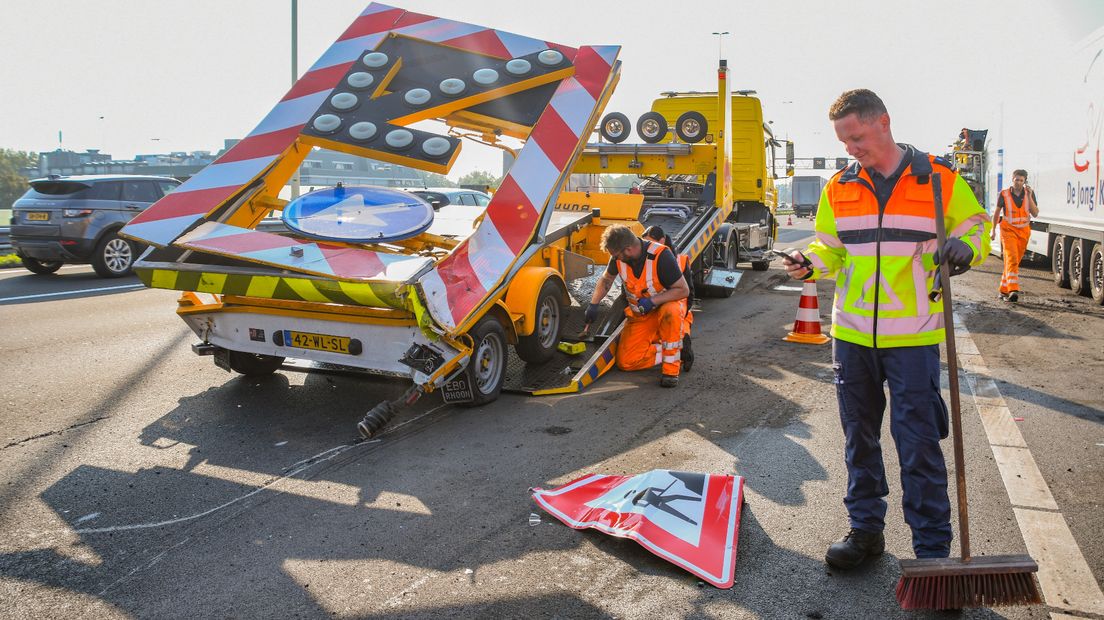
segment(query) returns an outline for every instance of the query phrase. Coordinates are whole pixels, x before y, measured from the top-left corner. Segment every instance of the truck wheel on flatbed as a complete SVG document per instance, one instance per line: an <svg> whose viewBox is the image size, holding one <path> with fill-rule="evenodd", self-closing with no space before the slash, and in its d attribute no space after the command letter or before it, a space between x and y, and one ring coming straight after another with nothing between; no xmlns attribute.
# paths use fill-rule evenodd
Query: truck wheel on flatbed
<svg viewBox="0 0 1104 620"><path fill-rule="evenodd" d="M631 123L629 119L625 114L618 112L612 112L604 116L599 126L600 134L607 140L612 143L620 143L628 138L631 130Z"/></svg>
<svg viewBox="0 0 1104 620"><path fill-rule="evenodd" d="M708 124L704 115L696 111L687 111L678 117L675 126L675 133L682 141L692 144L698 143L704 139L708 130Z"/></svg>
<svg viewBox="0 0 1104 620"><path fill-rule="evenodd" d="M538 295L535 315L536 319L536 324L531 335L519 337L515 349L519 357L527 363L542 363L551 359L556 349L562 323L561 296L560 288L554 280L550 279L543 284Z"/></svg>
<svg viewBox="0 0 1104 620"><path fill-rule="evenodd" d="M228 351L229 364L232 370L248 377L258 377L270 375L280 368L284 361L284 357L233 351Z"/></svg>
<svg viewBox="0 0 1104 620"><path fill-rule="evenodd" d="M1070 243L1069 262L1069 274L1070 288L1075 294L1088 295L1090 290L1089 283L1089 255L1090 247L1089 242L1083 239L1077 238Z"/></svg>
<svg viewBox="0 0 1104 620"><path fill-rule="evenodd" d="M1067 245L1065 236L1061 235L1056 235L1053 240L1051 249L1052 267L1053 278L1055 285L1061 288L1069 288L1070 284L1067 256Z"/></svg>
<svg viewBox="0 0 1104 620"><path fill-rule="evenodd" d="M1104 246L1100 243L1094 243L1090 257L1089 279L1092 298L1097 303L1104 306Z"/></svg>
<svg viewBox="0 0 1104 620"><path fill-rule="evenodd" d="M665 118L658 112L651 111L643 114L639 117L636 126L636 130L639 137L646 143L656 143L662 140L668 132L669 127Z"/></svg>
<svg viewBox="0 0 1104 620"><path fill-rule="evenodd" d="M499 397L504 381L507 362L507 342L505 329L495 316L488 314L477 323L469 333L474 343L472 357L465 371L467 381L472 393L473 399L467 406L478 406L492 402Z"/></svg>
<svg viewBox="0 0 1104 620"><path fill-rule="evenodd" d="M41 275L53 274L59 270L63 264L61 261L42 261L37 259L26 257L19 257L24 267L33 273Z"/></svg>

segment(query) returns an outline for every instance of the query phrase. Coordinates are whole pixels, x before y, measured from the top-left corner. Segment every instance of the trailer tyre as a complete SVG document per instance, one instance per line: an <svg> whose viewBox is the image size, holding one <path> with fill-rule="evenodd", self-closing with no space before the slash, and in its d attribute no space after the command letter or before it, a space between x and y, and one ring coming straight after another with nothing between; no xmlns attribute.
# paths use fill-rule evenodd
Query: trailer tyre
<svg viewBox="0 0 1104 620"><path fill-rule="evenodd" d="M1063 288L1069 288L1070 284L1067 256L1067 244L1065 236L1061 235L1056 235L1053 240L1051 251L1053 280L1056 286Z"/></svg>
<svg viewBox="0 0 1104 620"><path fill-rule="evenodd" d="M687 111L678 117L675 126L675 132L679 139L687 143L693 144L702 141L706 136L708 129L708 124L706 118L700 112L694 111Z"/></svg>
<svg viewBox="0 0 1104 620"><path fill-rule="evenodd" d="M660 141L667 135L669 128L666 119L658 112L651 111L643 114L639 117L636 126L636 130L639 137L646 143L656 143Z"/></svg>
<svg viewBox="0 0 1104 620"><path fill-rule="evenodd" d="M60 261L42 261L37 259L26 257L19 257L24 267L33 273L41 275L48 275L57 272L64 264Z"/></svg>
<svg viewBox="0 0 1104 620"><path fill-rule="evenodd" d="M1090 291L1089 280L1089 242L1079 238L1072 241L1069 254L1069 274L1070 288L1075 294L1088 295Z"/></svg>
<svg viewBox="0 0 1104 620"><path fill-rule="evenodd" d="M631 123L629 119L625 114L618 112L612 112L604 116L599 126L599 131L603 138L612 143L620 143L626 140L629 136L631 129Z"/></svg>
<svg viewBox="0 0 1104 620"><path fill-rule="evenodd" d="M531 335L519 337L515 349L519 357L527 363L544 363L553 357L559 339L562 322L562 307L560 287L553 279L549 279L543 284L537 297L537 303L535 316L536 324Z"/></svg>
<svg viewBox="0 0 1104 620"><path fill-rule="evenodd" d="M1089 263L1089 279L1092 298L1098 305L1104 305L1104 246L1100 243L1095 243L1092 248Z"/></svg>
<svg viewBox="0 0 1104 620"><path fill-rule="evenodd" d="M229 351L228 356L231 369L243 375L250 377L258 377L271 375L280 368L284 361L284 357L233 351Z"/></svg>
<svg viewBox="0 0 1104 620"><path fill-rule="evenodd" d="M472 356L465 371L466 378L471 390L473 399L468 406L478 406L490 403L499 397L504 382L507 362L507 342L505 329L495 316L489 314L480 319L469 333L475 343Z"/></svg>

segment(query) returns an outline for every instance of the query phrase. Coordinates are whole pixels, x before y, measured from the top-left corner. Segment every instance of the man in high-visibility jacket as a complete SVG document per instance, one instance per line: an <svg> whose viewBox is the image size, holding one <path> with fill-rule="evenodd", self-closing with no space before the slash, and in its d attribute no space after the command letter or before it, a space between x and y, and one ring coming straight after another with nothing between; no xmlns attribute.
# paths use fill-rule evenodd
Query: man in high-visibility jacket
<svg viewBox="0 0 1104 620"><path fill-rule="evenodd" d="M1027 183L1027 171L1022 169L1018 169L1013 172L1013 185L1000 193L993 217L993 222L999 222L1001 238L1001 248L1004 266L999 291L999 297L1002 301L1019 302L1019 286L1018 282L1019 266L1026 251L1030 233L1030 219L1039 213L1034 192ZM991 233L990 238L995 240L996 226Z"/></svg>
<svg viewBox="0 0 1104 620"><path fill-rule="evenodd" d="M615 225L604 229L600 245L611 257L608 267L599 280L586 311L585 321L588 325L596 321L599 305L619 275L622 280L628 307L624 310L628 319L617 344L616 363L623 370L641 370L662 364L661 387L676 387L680 373L682 340L688 327L686 301L689 289L672 251L661 244L640 239L627 226Z"/></svg>
<svg viewBox="0 0 1104 620"><path fill-rule="evenodd" d="M829 547L825 562L837 568L852 568L884 550L883 534L888 486L881 453L880 434L885 407L884 384L888 383L890 398L890 427L900 460L904 518L912 530L913 549L917 557L948 557L952 536L945 464L939 441L948 435L948 411L940 393L940 342L944 341L942 303L928 300L936 268L936 217L932 185L938 172L943 202L940 208L949 236L940 256L958 270L982 263L988 253L990 221L967 184L943 160L894 141L885 104L871 91L862 89L844 92L828 111L838 138L857 162L834 176L823 192L815 221L816 238L803 253L794 251L784 264L793 278L837 279L833 312L833 368L844 437L848 484L844 501L852 528L846 536Z"/></svg>

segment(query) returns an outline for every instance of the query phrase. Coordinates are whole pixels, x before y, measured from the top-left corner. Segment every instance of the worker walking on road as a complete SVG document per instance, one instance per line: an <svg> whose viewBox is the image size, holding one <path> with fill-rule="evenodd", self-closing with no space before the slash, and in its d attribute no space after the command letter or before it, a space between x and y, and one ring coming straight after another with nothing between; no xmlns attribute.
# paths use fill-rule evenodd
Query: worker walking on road
<svg viewBox="0 0 1104 620"><path fill-rule="evenodd" d="M606 296L617 276L621 277L628 306L624 312L628 318L617 345L616 364L623 370L640 370L662 364L661 387L676 387L680 373L682 339L687 330L686 305L689 289L673 253L665 245L640 239L627 226L616 225L606 228L601 239L601 248L612 256L608 267L599 280L586 311L586 324L596 321L600 302Z"/></svg>
<svg viewBox="0 0 1104 620"><path fill-rule="evenodd" d="M993 217L993 222L1000 222L1001 248L1004 265L999 291L999 299L1003 301L1019 302L1019 266L1026 251L1030 233L1030 218L1038 216L1039 212L1034 192L1027 183L1027 172L1021 168L1013 172L1013 185L1001 191ZM990 233L990 239L996 239L996 226Z"/></svg>
<svg viewBox="0 0 1104 620"><path fill-rule="evenodd" d="M695 293L690 258L687 254L675 254L679 268L688 287L688 295L685 301L686 306L684 332L681 351L681 370L688 372L692 369L694 358L690 331L693 320L693 314L691 310L695 297ZM673 240L659 225L653 225L644 231L643 238L647 240L662 244L674 252L675 248Z"/></svg>
<svg viewBox="0 0 1104 620"><path fill-rule="evenodd" d="M848 484L844 502L850 518L850 532L827 549L826 563L846 570L884 551L884 520L888 487L879 440L885 408L884 384L888 383L890 399L890 428L900 460L904 518L912 530L913 549L917 557L948 557L952 537L946 468L939 441L948 435L948 411L940 393L940 344L945 338L941 303L928 300L937 267L933 173L939 173L948 240L941 256L959 271L981 263L988 254L990 221L966 182L953 172L948 162L894 141L885 104L873 92L863 89L844 92L828 111L838 137L856 162L833 177L822 193L815 224L816 238L803 254L795 251L784 264L792 278L837 279L833 315L833 364L841 421L844 433Z"/></svg>

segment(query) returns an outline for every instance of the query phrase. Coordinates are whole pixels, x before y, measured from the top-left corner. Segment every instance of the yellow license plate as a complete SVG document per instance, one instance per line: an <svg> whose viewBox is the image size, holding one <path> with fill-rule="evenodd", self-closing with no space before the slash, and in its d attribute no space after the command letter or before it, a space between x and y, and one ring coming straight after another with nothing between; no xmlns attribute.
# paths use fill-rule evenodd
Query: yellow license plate
<svg viewBox="0 0 1104 620"><path fill-rule="evenodd" d="M346 354L351 354L350 349L351 338L322 334L284 330L284 346L313 350Z"/></svg>
<svg viewBox="0 0 1104 620"><path fill-rule="evenodd" d="M49 213L43 212L29 212L27 215L27 221L49 221Z"/></svg>

